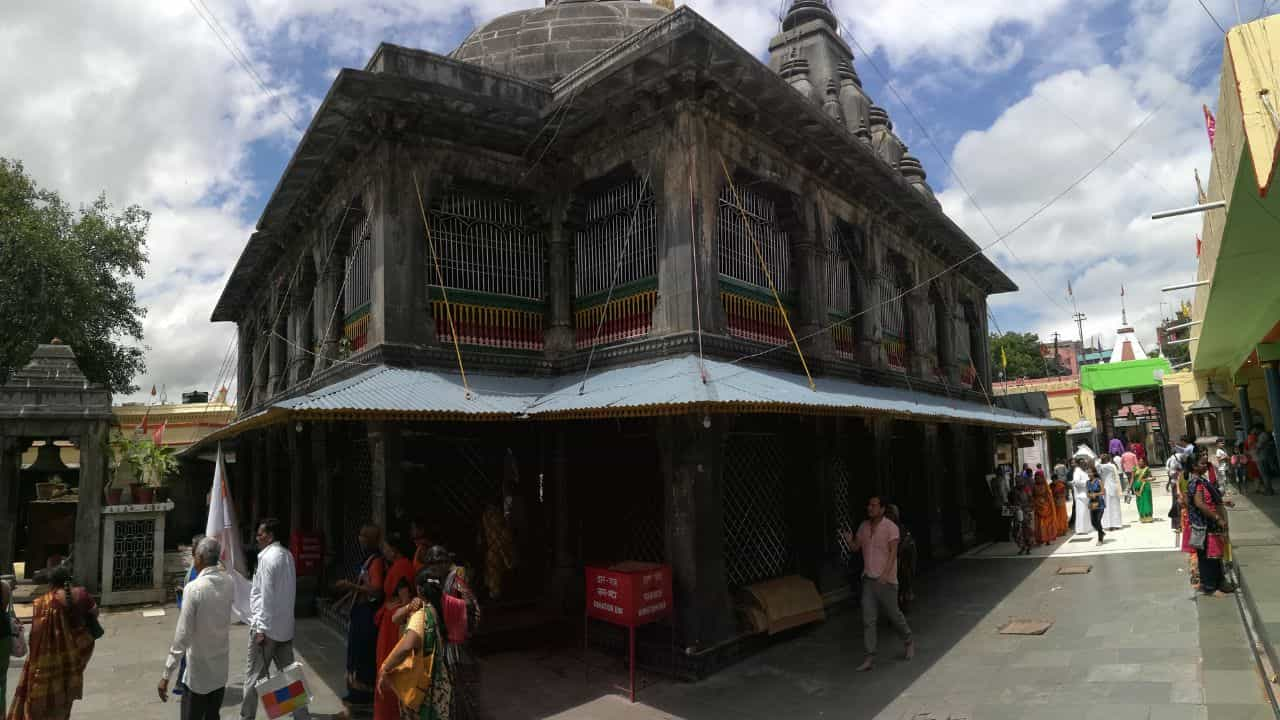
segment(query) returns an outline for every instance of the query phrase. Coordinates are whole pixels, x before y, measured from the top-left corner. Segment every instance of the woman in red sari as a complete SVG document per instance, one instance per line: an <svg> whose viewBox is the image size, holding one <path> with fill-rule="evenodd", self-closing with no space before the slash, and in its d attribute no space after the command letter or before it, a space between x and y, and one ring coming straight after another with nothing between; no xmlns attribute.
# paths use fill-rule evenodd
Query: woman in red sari
<svg viewBox="0 0 1280 720"><path fill-rule="evenodd" d="M1058 536L1066 535L1070 528L1066 497L1067 493L1067 486L1063 476L1055 474L1051 487Z"/></svg>
<svg viewBox="0 0 1280 720"><path fill-rule="evenodd" d="M70 717L73 702L83 695L83 674L94 648L94 639L89 628L90 619L97 617L98 607L84 588L72 586L70 573L66 568L58 567L48 572L49 591L35 600L28 655L6 720L65 720Z"/></svg>
<svg viewBox="0 0 1280 720"><path fill-rule="evenodd" d="M383 544L383 553L388 565L383 584L384 604L375 617L378 627L376 650L377 667L381 667L384 661L399 641L402 629L393 618L395 611L413 598L413 566L414 544L407 536L398 533L388 533ZM374 706L374 720L400 720L400 702L395 694L379 690L375 691Z"/></svg>

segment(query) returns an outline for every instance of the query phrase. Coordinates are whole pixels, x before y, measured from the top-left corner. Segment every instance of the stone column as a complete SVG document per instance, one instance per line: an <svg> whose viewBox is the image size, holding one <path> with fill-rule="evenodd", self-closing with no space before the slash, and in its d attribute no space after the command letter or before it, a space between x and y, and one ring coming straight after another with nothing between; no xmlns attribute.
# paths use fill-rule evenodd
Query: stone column
<svg viewBox="0 0 1280 720"><path fill-rule="evenodd" d="M815 372L819 370L823 362L830 359L832 345L829 333L818 332L825 326L829 279L826 269L827 256L826 239L829 235L819 205L809 200L800 200L800 231L790 238L794 263L795 283L798 299L795 316L791 321L797 338L809 338L800 341L801 347ZM805 195L812 198L815 193L812 188L806 188Z"/></svg>
<svg viewBox="0 0 1280 720"><path fill-rule="evenodd" d="M253 401L255 407L263 405L269 394L269 362L266 336L269 319L269 315L263 313L257 315L258 319L253 325L253 343L252 378L254 386Z"/></svg>
<svg viewBox="0 0 1280 720"><path fill-rule="evenodd" d="M317 288L317 302L314 311L314 321L321 339L321 349L314 365L314 372L318 373L332 365L337 356L343 329L344 316L338 291L344 275L345 258L336 249L320 276Z"/></svg>
<svg viewBox="0 0 1280 720"><path fill-rule="evenodd" d="M106 448L108 427L104 420L87 424L84 433L78 439L80 458L79 500L77 507L73 566L76 579L92 592L100 591L100 571L102 559L101 536L103 496L107 467Z"/></svg>
<svg viewBox="0 0 1280 720"><path fill-rule="evenodd" d="M424 206L430 207L432 172L427 164L419 161L410 149L385 140L373 151L379 171L375 177L372 204L373 280L371 318L368 343L370 347L382 343L416 346L434 344L436 335L427 295L427 264L429 255L418 195L420 189Z"/></svg>
<svg viewBox="0 0 1280 720"><path fill-rule="evenodd" d="M573 309L575 292L572 259L574 229L569 224L567 216L568 195L557 195L545 201L549 204L549 216L546 281L547 295L546 326L544 333L545 352L548 358L553 360L573 353L576 346Z"/></svg>
<svg viewBox="0 0 1280 720"><path fill-rule="evenodd" d="M571 543L571 531L569 511L571 486L570 471L566 447L567 441L565 428L560 424L556 424L551 431L551 489L554 505L554 567L548 597L551 609L563 612L571 609L581 589Z"/></svg>
<svg viewBox="0 0 1280 720"><path fill-rule="evenodd" d="M287 361L287 345L281 336L287 335L287 314L281 310L285 300L281 291L277 290L273 293L266 332L268 353L268 386L267 393L269 397L274 397L285 389L287 378L285 372Z"/></svg>
<svg viewBox="0 0 1280 720"><path fill-rule="evenodd" d="M1249 387L1247 382L1236 385L1239 409L1241 414L1242 429L1245 437L1247 437L1252 420L1251 408L1249 394Z"/></svg>
<svg viewBox="0 0 1280 720"><path fill-rule="evenodd" d="M732 605L728 594L723 553L723 445L728 420L715 418L709 428L704 427L701 417L692 416L658 418L658 434L665 485L666 555L672 567L676 605L676 620L682 644L687 648L705 649L731 637L735 630Z"/></svg>
<svg viewBox="0 0 1280 720"><path fill-rule="evenodd" d="M373 522L388 531L406 519L402 501L403 495L402 473L400 465L401 455L401 438L399 428L391 423L369 422L368 427L368 438L371 463L372 509Z"/></svg>
<svg viewBox="0 0 1280 720"><path fill-rule="evenodd" d="M238 411L242 413L253 406L254 373L253 362L254 357L253 348L253 331L250 320L247 315L237 324L238 340L238 354L237 387Z"/></svg>
<svg viewBox="0 0 1280 720"><path fill-rule="evenodd" d="M252 527L256 528L262 518L266 517L267 511L267 505L263 498L266 487L266 454L265 450L267 429L252 431L245 444L249 445L251 452L251 511Z"/></svg>
<svg viewBox="0 0 1280 720"><path fill-rule="evenodd" d="M293 344L290 348L289 385L295 385L310 376L313 364L312 333L313 325L308 313L314 302L314 276L310 267L304 264L300 269L297 283L291 296L291 305L289 317L290 328L289 337Z"/></svg>
<svg viewBox="0 0 1280 720"><path fill-rule="evenodd" d="M658 301L654 312L652 336L694 331L698 328L696 309L700 306L702 331L707 334L723 334L725 330L724 314L719 295L718 260L714 241L719 192L724 180L719 160L709 141L705 120L695 111L680 108L671 120L672 128L652 154L652 182L658 209L659 236L658 259ZM697 270L698 303L694 299L695 265Z"/></svg>
<svg viewBox="0 0 1280 720"><path fill-rule="evenodd" d="M17 519L18 488L20 476L20 458L24 445L18 438L0 434L0 574L13 574L14 546Z"/></svg>
<svg viewBox="0 0 1280 720"><path fill-rule="evenodd" d="M1272 438L1280 451L1280 439L1276 439L1280 434L1280 361L1267 361L1264 367L1264 375L1266 383L1272 423Z"/></svg>

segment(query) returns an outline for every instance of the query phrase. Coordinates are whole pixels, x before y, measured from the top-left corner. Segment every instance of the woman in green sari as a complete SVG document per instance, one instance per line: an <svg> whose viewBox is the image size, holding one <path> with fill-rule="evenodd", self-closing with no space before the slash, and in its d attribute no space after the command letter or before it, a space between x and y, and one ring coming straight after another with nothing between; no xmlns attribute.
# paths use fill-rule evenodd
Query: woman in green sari
<svg viewBox="0 0 1280 720"><path fill-rule="evenodd" d="M1135 469L1131 486L1131 490L1135 497L1137 509L1142 523L1153 523L1153 508L1151 478L1149 468L1144 458L1139 458Z"/></svg>
<svg viewBox="0 0 1280 720"><path fill-rule="evenodd" d="M419 708L411 709L401 704L401 717L405 720L451 720L453 713L452 679L445 661L444 648L445 628L442 622L442 588L440 580L432 575L428 569L423 569L416 576L417 594L423 603L410 617L399 642L387 657L380 670L377 682L378 692L393 693L387 670L398 666L415 651L432 657L430 686L425 700Z"/></svg>

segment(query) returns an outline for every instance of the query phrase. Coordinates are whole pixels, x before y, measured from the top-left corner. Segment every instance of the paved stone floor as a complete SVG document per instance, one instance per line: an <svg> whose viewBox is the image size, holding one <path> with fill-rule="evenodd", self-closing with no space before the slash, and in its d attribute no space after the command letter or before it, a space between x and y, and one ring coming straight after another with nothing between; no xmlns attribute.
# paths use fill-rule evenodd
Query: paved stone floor
<svg viewBox="0 0 1280 720"><path fill-rule="evenodd" d="M919 579L919 599L910 616L918 642L918 656L910 663L897 658L901 646L889 630L882 632L883 661L870 674L853 672L861 657L861 623L856 611L838 612L821 625L789 634L767 649L700 683L655 682L633 706L614 689L626 677L620 661L570 650L499 654L485 659L485 704L492 718L593 718L625 720L659 718L850 718L884 720L1045 718L1178 720L1189 718L1232 720L1274 718L1234 600L1190 599L1183 555L1175 552L1125 552L1118 543L1100 555L1082 557L981 558L948 563ZM178 717L176 704L161 705L153 693L176 616L171 607L164 618L143 618L139 611L110 615L86 678L86 699L77 706L74 718L135 718L142 720ZM1274 634L1280 625L1280 555L1280 501L1244 499L1232 519L1246 580L1273 614L1263 619ZM308 665L318 718L337 711L344 651L339 637L313 620L299 622L299 654ZM996 629L1010 618L1049 619L1054 625L1040 637L1001 636ZM233 677L238 675L245 628L233 628ZM1057 576L1061 565L1091 563L1089 575ZM230 692L223 717L234 718L238 690ZM10 665L9 683L16 684L18 665Z"/></svg>

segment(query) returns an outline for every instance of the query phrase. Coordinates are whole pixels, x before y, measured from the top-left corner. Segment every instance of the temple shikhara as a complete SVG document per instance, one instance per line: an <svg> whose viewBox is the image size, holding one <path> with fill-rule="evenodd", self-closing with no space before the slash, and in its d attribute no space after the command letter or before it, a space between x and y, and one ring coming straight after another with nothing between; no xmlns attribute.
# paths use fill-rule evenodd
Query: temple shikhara
<svg viewBox="0 0 1280 720"><path fill-rule="evenodd" d="M1001 409L989 395L987 301L1016 287L945 213L889 116L864 90L839 23L824 0L794 0L763 63L694 11L636 0L552 0L479 26L448 56L383 43L363 68L340 71L286 167L211 317L239 328L238 419L197 447L235 450L231 484L244 522L276 515L298 536L323 538L316 594L358 560L357 529L366 520L399 529L418 516L473 572L481 601L493 610L540 607L550 616L581 616L584 566L626 560L669 563L674 580L675 636L694 663L743 636L735 610L739 590L764 580L797 575L830 600L848 592L839 528L857 524L868 493L884 493L898 506L926 561L956 554L974 542L977 524L994 509L987 483L996 431L1065 428L1060 422Z"/></svg>

